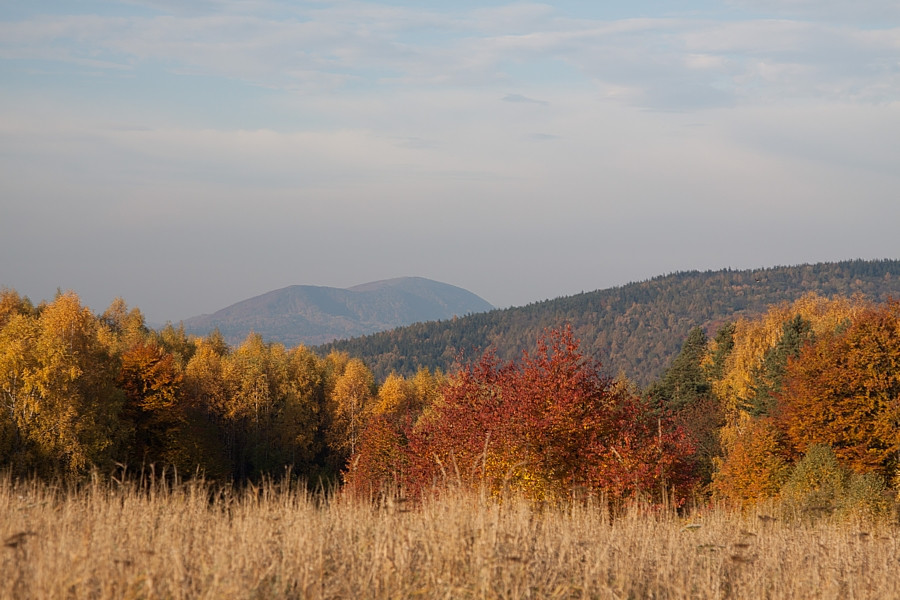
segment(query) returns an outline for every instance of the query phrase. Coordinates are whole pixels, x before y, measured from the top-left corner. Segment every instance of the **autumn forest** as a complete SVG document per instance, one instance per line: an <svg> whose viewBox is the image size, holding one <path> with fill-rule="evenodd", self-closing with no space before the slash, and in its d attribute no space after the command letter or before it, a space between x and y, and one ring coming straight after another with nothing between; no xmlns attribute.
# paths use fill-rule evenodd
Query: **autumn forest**
<svg viewBox="0 0 900 600"><path fill-rule="evenodd" d="M253 335L231 348L216 334L195 338L170 325L158 331L148 328L140 311L119 300L95 316L71 291L38 306L8 289L0 297L0 462L13 475L48 477L156 470L239 484L284 477L371 497L398 491L419 498L450 482L499 494L510 489L539 504L591 497L617 502L635 498L685 505L721 501L740 507L775 498L798 510L887 515L900 481L900 302L811 295L770 307L764 314L723 324L709 335L699 327L690 331L679 353L658 379L643 389L623 375L609 379L595 361L585 356L570 326L551 328L517 360L500 360L491 350L444 373L423 368L410 377L391 374L379 382L361 360L337 351L321 356L302 346L289 349Z"/></svg>

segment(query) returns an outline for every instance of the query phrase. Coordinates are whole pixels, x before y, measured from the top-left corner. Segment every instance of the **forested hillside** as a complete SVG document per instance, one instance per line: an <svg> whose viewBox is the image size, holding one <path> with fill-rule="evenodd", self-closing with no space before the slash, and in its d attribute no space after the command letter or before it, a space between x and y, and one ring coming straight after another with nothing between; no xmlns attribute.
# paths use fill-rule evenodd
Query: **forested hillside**
<svg viewBox="0 0 900 600"><path fill-rule="evenodd" d="M320 353L338 350L363 359L380 380L393 371L407 376L421 367L449 370L460 352L471 354L491 346L502 359L516 358L524 348L533 347L543 330L570 323L586 354L602 362L610 376L622 372L640 385L648 385L671 360L692 328L699 326L711 335L723 322L763 313L772 304L791 302L810 292L825 296L862 294L874 301L900 296L900 260L850 261L750 270L693 271L660 276L648 281L449 320L417 324L349 340L341 340L317 348Z"/></svg>

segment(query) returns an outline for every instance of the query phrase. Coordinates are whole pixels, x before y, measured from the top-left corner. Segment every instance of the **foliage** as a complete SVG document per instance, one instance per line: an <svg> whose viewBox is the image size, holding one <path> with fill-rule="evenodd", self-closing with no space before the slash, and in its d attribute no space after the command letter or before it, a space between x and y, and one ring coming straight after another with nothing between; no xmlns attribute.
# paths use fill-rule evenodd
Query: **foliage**
<svg viewBox="0 0 900 600"><path fill-rule="evenodd" d="M354 454L357 448L360 435L374 407L375 399L375 382L372 374L361 360L353 358L349 360L335 379L331 397L331 412L333 416L329 436L331 446L349 457Z"/></svg>
<svg viewBox="0 0 900 600"><path fill-rule="evenodd" d="M728 425L722 429L721 435L725 456L718 461L718 468L713 476L712 488L716 496L736 505L747 506L765 499L776 497L788 475L790 467L784 448L783 435L770 417L755 418L745 414L741 418L739 422Z"/></svg>
<svg viewBox="0 0 900 600"><path fill-rule="evenodd" d="M777 305L756 320L738 320L734 329L732 350L726 355L713 388L725 407L726 424L721 431L723 456L719 459L714 488L719 495L744 504L775 496L786 468L811 448L823 444L833 451L840 463L861 476L891 480L897 476L900 441L900 307L894 300L878 306L856 298L825 299L811 294L790 305ZM860 489L869 489L866 480L859 480Z"/></svg>
<svg viewBox="0 0 900 600"><path fill-rule="evenodd" d="M710 381L721 380L725 371L726 361L734 348L735 323L730 322L720 327L712 341L710 342L708 351L704 360L703 365Z"/></svg>
<svg viewBox="0 0 900 600"><path fill-rule="evenodd" d="M409 380L393 373L384 381L378 391L375 404L361 431L358 444L347 468L343 474L346 489L355 495L365 497L395 493L410 476L411 451L410 441L417 422L434 417L433 406L439 401L442 389L446 380L441 373L432 374L430 370L422 368Z"/></svg>
<svg viewBox="0 0 900 600"><path fill-rule="evenodd" d="M900 302L891 302L878 307L872 306L855 316L847 326L824 335L803 350L796 360L788 362L783 391L779 406L781 423L795 449L802 453L815 444L828 444L840 459L856 472L874 471L889 478L897 471L900 450L900 328Z"/></svg>
<svg viewBox="0 0 900 600"><path fill-rule="evenodd" d="M836 514L883 514L885 482L900 485L900 301L873 304L863 299L806 295L794 302L774 305L761 315L722 324L711 342L699 326L689 331L680 352L646 394L623 373L611 381L578 341L574 325L546 331L516 362L489 351L478 361L461 364L449 376L422 367L410 377L394 372L379 384L365 362L342 351L321 357L303 346L289 349L252 334L232 349L217 332L199 340L170 325L156 333L148 328L140 311L117 299L103 314L93 315L71 291L37 306L8 289L0 292L0 466L18 475L84 474L120 463L133 471L152 463L223 480L251 482L288 472L315 484L342 476L349 489L365 496L400 489L416 494L451 481L500 495L511 489L537 502L554 502L574 495L618 500L672 494L678 499L708 493L742 506L778 496L804 515L813 506L833 506ZM841 475L827 487L814 478L830 473Z"/></svg>
<svg viewBox="0 0 900 600"><path fill-rule="evenodd" d="M719 431L724 423L724 416L718 399L713 394L707 365L711 359L708 340L703 330L697 326L689 333L680 353L676 356L659 381L650 386L647 391L648 397L671 411L674 420L694 443L695 451L691 458L693 469L704 486L710 484L714 465L714 460L720 453Z"/></svg>
<svg viewBox="0 0 900 600"><path fill-rule="evenodd" d="M173 356L155 344L140 341L121 355L121 366L117 381L126 398L121 417L131 425L132 437L129 444L130 463L172 462L172 453L178 450L170 446L177 442L177 429L185 419L183 402L180 387L183 377L176 367Z"/></svg>
<svg viewBox="0 0 900 600"><path fill-rule="evenodd" d="M889 518L897 515L897 501L881 476L874 472L860 473L851 472L847 487L843 490L840 507L840 514L845 517L867 520Z"/></svg>
<svg viewBox="0 0 900 600"><path fill-rule="evenodd" d="M432 411L420 420L410 439L410 486L421 489L436 481L455 481L474 487L486 486L494 494L508 488L517 489L533 500L545 501L563 498L574 491L594 496L604 494L610 499L622 499L642 494L659 498L670 487L683 497L694 482L685 458L693 449L681 431L639 398L626 393L600 374L596 364L582 356L571 328L548 332L538 343L535 354L524 353L520 362L503 363L489 352L477 363L464 366L450 377Z"/></svg>
<svg viewBox="0 0 900 600"><path fill-rule="evenodd" d="M702 365L707 354L708 341L705 333L701 327L695 327L688 335L681 350L664 373L661 379L649 387L647 392L650 397L674 410L678 410L696 402L700 399L708 397L711 393L711 387L709 379Z"/></svg>
<svg viewBox="0 0 900 600"><path fill-rule="evenodd" d="M783 512L788 515L805 519L812 519L833 514L840 518L876 518L886 516L889 506L884 480L876 473L854 473L840 463L830 446L818 444L809 447L803 458L797 462L781 491Z"/></svg>
<svg viewBox="0 0 900 600"><path fill-rule="evenodd" d="M344 489L357 497L388 497L397 492L400 485L408 477L410 458L408 433L409 427L403 427L393 415L382 413L375 413L367 422L361 433L358 446L344 475Z"/></svg>
<svg viewBox="0 0 900 600"><path fill-rule="evenodd" d="M713 381L713 390L721 401L726 414L731 422L738 418L739 413L746 412L757 416L767 414L772 403L769 396L780 388L786 357L794 354L805 339L830 332L845 324L866 307L866 303L860 298L849 299L840 297L829 299L810 293L790 304L785 303L769 307L765 313L754 319L739 319L734 325L733 346L725 358L720 377Z"/></svg>
<svg viewBox="0 0 900 600"><path fill-rule="evenodd" d="M762 362L752 373L752 391L746 409L751 414L755 416L768 415L773 411L776 401L776 395L781 391L783 378L787 367L788 359L795 357L801 350L804 343L812 339L812 323L798 314L784 323L781 335L776 343L763 353Z"/></svg>
<svg viewBox="0 0 900 600"><path fill-rule="evenodd" d="M82 472L94 465L110 463L121 437L121 430L117 417L123 401L122 393L113 385L115 362L100 339L98 323L89 310L81 306L79 298L73 293L60 295L38 313L20 309L8 319L0 332L0 386L5 406L2 430L7 453L3 460L17 469L37 469L43 472L62 470Z"/></svg>
<svg viewBox="0 0 900 600"><path fill-rule="evenodd" d="M266 474L295 469L300 473L309 473L319 452L321 417L325 401L325 370L316 357L301 346L289 352L280 344L265 344L260 336L252 334L238 347L224 358L221 371L225 386L223 400L218 417L226 433L227 447L235 478L257 480Z"/></svg>
<svg viewBox="0 0 900 600"><path fill-rule="evenodd" d="M343 466L344 448L327 446L326 424L335 422L328 413L327 401L334 390L342 393L341 381L331 382L332 366L302 346L289 351L280 345L267 344L257 335L231 350L215 332L204 339L188 338L182 328L167 327L157 334L146 327L142 314L117 298L101 316L93 315L73 293L60 294L52 303L36 308L10 290L0 293L0 464L19 474L84 474L96 468L107 470L117 463L138 472L145 466L175 467L183 473L200 471L211 477L248 481L289 470L312 481L335 475ZM371 375L359 361L348 361L347 372L371 382Z"/></svg>
<svg viewBox="0 0 900 600"><path fill-rule="evenodd" d="M782 498L788 505L804 513L833 512L847 485L850 474L848 470L839 464L837 457L829 446L815 445L809 448L803 458L795 464L781 491Z"/></svg>

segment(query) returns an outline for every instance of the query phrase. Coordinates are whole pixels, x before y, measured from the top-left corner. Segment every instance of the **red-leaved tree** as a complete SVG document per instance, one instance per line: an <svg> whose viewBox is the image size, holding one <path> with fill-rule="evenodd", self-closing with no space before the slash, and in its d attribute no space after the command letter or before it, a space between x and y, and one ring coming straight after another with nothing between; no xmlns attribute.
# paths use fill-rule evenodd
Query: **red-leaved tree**
<svg viewBox="0 0 900 600"><path fill-rule="evenodd" d="M545 333L534 354L524 353L520 362L502 363L490 352L478 362L461 367L444 385L441 398L403 435L387 435L383 422L378 423L381 453L386 439L406 439L404 458L402 484L416 493L436 484L457 483L474 487L484 486L493 493L512 488L535 500L557 500L573 493L601 495L615 501L636 495L659 497L669 489L684 498L694 481L687 459L694 448L681 430L665 415L600 375L599 365L584 357L569 327ZM356 464L367 463L371 458L360 453Z"/></svg>

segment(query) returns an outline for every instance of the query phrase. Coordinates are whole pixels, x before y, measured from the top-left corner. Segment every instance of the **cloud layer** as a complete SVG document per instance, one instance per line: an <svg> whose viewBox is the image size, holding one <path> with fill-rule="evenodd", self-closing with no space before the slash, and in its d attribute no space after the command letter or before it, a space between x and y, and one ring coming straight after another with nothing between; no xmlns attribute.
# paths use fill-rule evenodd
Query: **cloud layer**
<svg viewBox="0 0 900 600"><path fill-rule="evenodd" d="M77 13L50 3L0 9L0 172L4 218L0 224L0 283L41 298L59 286L76 288L96 307L121 294L159 320L185 318L276 287L298 283L345 285L396 275L425 275L469 288L496 304L515 304L634 280L677 269L759 265L897 255L899 247L886 224L897 221L900 107L900 9L888 2L857 3L849 20L841 3L741 1L672 8L652 2L588 8L579 3L538 4L221 1L179 1L79 2Z"/></svg>

